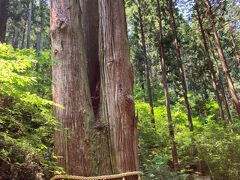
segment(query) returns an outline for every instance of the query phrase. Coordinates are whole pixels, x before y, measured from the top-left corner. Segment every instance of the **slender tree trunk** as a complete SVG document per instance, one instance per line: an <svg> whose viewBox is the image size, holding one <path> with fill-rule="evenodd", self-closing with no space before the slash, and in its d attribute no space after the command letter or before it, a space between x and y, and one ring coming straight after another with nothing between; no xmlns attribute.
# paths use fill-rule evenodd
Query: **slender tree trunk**
<svg viewBox="0 0 240 180"><path fill-rule="evenodd" d="M21 30L21 35L22 33L21 40L21 44L20 48L23 49L25 44L25 37L26 31L25 33L26 29L26 23L25 21L23 28Z"/></svg>
<svg viewBox="0 0 240 180"><path fill-rule="evenodd" d="M5 41L6 29L8 14L8 6L9 0L0 0L0 42L4 42Z"/></svg>
<svg viewBox="0 0 240 180"><path fill-rule="evenodd" d="M175 171L178 171L179 167L178 161L178 157L175 139L174 127L173 125L171 111L170 102L170 98L167 79L167 73L166 68L164 47L163 38L162 18L159 0L155 0L157 1L157 12L159 23L159 31L160 36L159 43L159 47L160 61L162 72L162 80L164 88L165 100L166 98L165 102L167 113L168 126L169 130L169 134L171 138L172 148L172 154L173 166Z"/></svg>
<svg viewBox="0 0 240 180"><path fill-rule="evenodd" d="M14 26L14 32L12 42L13 47L16 48L18 47L18 43L19 33L20 31L18 27Z"/></svg>
<svg viewBox="0 0 240 180"><path fill-rule="evenodd" d="M219 36L218 35L217 30L215 24L214 18L212 12L212 8L209 0L203 0L207 8L208 12L209 21L210 21L212 27L212 31L214 36L215 45L217 49L218 54L220 58L223 70L224 73L228 83L228 88L230 92L231 96L231 97L233 101L239 117L240 117L240 103L239 98L232 79L229 71L227 63L222 47Z"/></svg>
<svg viewBox="0 0 240 180"><path fill-rule="evenodd" d="M228 119L228 123L232 124L233 122L232 116L230 110L227 98L225 91L225 89L222 82L224 80L220 79L221 83L220 81L220 89L222 94L225 107L227 114Z"/></svg>
<svg viewBox="0 0 240 180"><path fill-rule="evenodd" d="M40 19L40 23L39 30L36 34L36 48L37 52L40 52L42 47L41 48L42 42L42 33L44 30L44 17L45 19L44 12L45 14L44 10L44 6L45 0L41 0L39 1L40 5L39 3Z"/></svg>
<svg viewBox="0 0 240 180"><path fill-rule="evenodd" d="M128 43L127 30L124 8L124 2L121 0L99 0L100 34L99 38L100 44L100 64L101 82L102 104L103 104L102 111L102 115L109 127L109 142L111 166L114 173L120 172L133 171L138 169L137 153L136 122L134 113L133 88L133 70L130 61L130 52ZM137 180L137 177L128 178L128 179Z"/></svg>
<svg viewBox="0 0 240 180"><path fill-rule="evenodd" d="M150 67L149 62L147 57L146 44L144 31L143 18L142 9L141 4L142 0L136 0L136 4L138 8L139 21L140 25L140 31L141 37L142 47L144 58L145 63L146 67L145 69L146 69L147 90L148 96L148 101L150 106L150 110L152 117L151 121L153 125L155 124L154 111L154 109L152 95L151 81L150 76Z"/></svg>
<svg viewBox="0 0 240 180"><path fill-rule="evenodd" d="M60 123L65 130L63 131L56 131L55 136L55 150L57 155L60 156L59 163L68 174L77 175L83 175L87 176L91 174L91 167L90 169L91 157L89 131L89 125L93 123L93 112L91 106L90 90L88 85L87 66L87 61L84 47L83 30L82 32L80 7L79 2L66 0L51 0L51 29L52 49L53 69L52 67L53 89L53 98L54 102L65 107L61 108L56 106L54 108L54 116Z"/></svg>
<svg viewBox="0 0 240 180"><path fill-rule="evenodd" d="M168 0L168 4L170 16L170 23L173 35L175 47L176 49L176 58L178 63L180 76L181 80L181 82L183 90L183 94L185 102L186 110L187 108L187 113L189 128L190 131L193 131L193 124L192 120L191 109L188 98L187 94L188 94L187 86L186 82L185 73L184 71L182 59L180 50L180 46L177 32L176 25L173 8L174 8L173 2L172 0Z"/></svg>
<svg viewBox="0 0 240 180"><path fill-rule="evenodd" d="M138 52L137 57L136 56L138 63L137 70L139 73L139 80L140 86L142 91L145 92L144 79L144 58L142 56L141 52Z"/></svg>
<svg viewBox="0 0 240 180"><path fill-rule="evenodd" d="M240 68L240 50L238 48L236 40L234 36L235 35L231 35L231 38L234 50L235 57L237 62L236 63L236 68ZM240 75L237 76L240 78Z"/></svg>
<svg viewBox="0 0 240 180"><path fill-rule="evenodd" d="M30 0L28 10L28 20L26 26L27 24L26 29L26 46L25 46L26 48L30 48L31 33L31 29L32 17L32 2L33 4L32 0Z"/></svg>
<svg viewBox="0 0 240 180"><path fill-rule="evenodd" d="M218 65L216 56L213 49L211 47L212 51L212 54L215 61L216 66L217 74L219 78L220 91L221 91L222 96L224 104L226 110L228 123L232 124L233 122L232 116L229 105L225 90L225 88L223 82L224 81L222 77L222 74L220 72L219 67Z"/></svg>
<svg viewBox="0 0 240 180"><path fill-rule="evenodd" d="M235 52L235 56L238 63L240 64L240 53L237 47L237 45L235 37L233 35L231 36L233 47Z"/></svg>
<svg viewBox="0 0 240 180"><path fill-rule="evenodd" d="M206 59L207 60L208 68L210 75L212 83L213 89L214 89L214 93L216 97L217 102L219 107L219 111L221 119L225 119L224 115L224 111L223 110L221 98L218 90L216 76L213 65L213 63L212 63L209 51L206 39L206 37L203 26L202 20L200 16L200 11L199 13L198 5L196 5L197 16L199 25L202 38L202 40L204 47Z"/></svg>

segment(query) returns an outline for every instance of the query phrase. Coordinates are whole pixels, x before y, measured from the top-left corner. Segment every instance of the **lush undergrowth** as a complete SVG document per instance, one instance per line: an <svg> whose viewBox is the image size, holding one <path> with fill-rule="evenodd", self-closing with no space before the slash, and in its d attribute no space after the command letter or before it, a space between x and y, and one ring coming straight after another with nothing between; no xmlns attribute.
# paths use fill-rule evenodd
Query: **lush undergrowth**
<svg viewBox="0 0 240 180"><path fill-rule="evenodd" d="M140 138L139 142L140 152L140 161L141 168L144 173L145 179L157 180L186 179L202 174L209 175L217 180L228 180L239 179L240 175L240 135L239 128L240 124L236 122L232 125L227 124L218 118L218 107L216 102L210 98L209 101L199 103L200 99L196 97L195 98L190 96L193 101L191 103L194 116L193 119L194 127L194 131L190 132L188 128L187 118L184 106L180 103L176 103L173 99L171 107L176 140L180 167L181 171L177 174L171 170L172 165L171 146L166 115L166 109L164 103L164 97L160 98L156 103L156 107L154 109L156 123L154 128L151 122L151 115L149 109L149 104L143 101L136 100L136 109L139 125L139 134ZM141 99L138 91L136 94L137 99Z"/></svg>
<svg viewBox="0 0 240 180"><path fill-rule="evenodd" d="M33 50L15 50L9 45L0 44L0 177L5 180L10 179L24 179L24 180L36 178L36 176L48 179L53 171L57 171L58 169L55 162L52 149L53 145L52 135L57 122L52 117L51 107L53 103L50 101L51 97L50 92L51 85L50 74L50 52L42 52L41 55L36 54Z"/></svg>

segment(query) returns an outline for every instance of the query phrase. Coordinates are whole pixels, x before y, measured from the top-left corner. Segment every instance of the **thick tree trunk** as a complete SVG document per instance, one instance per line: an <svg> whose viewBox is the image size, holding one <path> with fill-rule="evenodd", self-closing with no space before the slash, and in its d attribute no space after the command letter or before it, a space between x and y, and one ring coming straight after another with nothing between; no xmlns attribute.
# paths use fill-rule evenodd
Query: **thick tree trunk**
<svg viewBox="0 0 240 180"><path fill-rule="evenodd" d="M91 167L93 174L97 175L104 174L112 174L113 172L110 159L109 137L109 129L108 122L104 113L104 107L103 94L101 90L100 74L99 53L98 54L99 48L99 19L98 0L81 0L80 4L82 11L82 17L81 15L84 38L84 42L86 50L87 62L88 68L87 68L89 83L92 105L93 110L94 114L94 121L91 125L90 129L95 129L92 131L94 135L91 139L91 143L94 150L92 154L93 161L97 163L92 163Z"/></svg>
<svg viewBox="0 0 240 180"><path fill-rule="evenodd" d="M79 175L95 175L110 174L138 170L137 149L136 124L134 112L134 103L132 95L133 87L133 74L130 60L123 0L117 0L113 1L107 0L96 1L83 0L79 1L61 0L53 0L51 3L51 29L53 62L53 101L65 107L64 108L54 107L54 116L66 130L67 132L57 131L55 135L55 144L56 154L63 157L58 161L68 174ZM131 177L126 180L137 180L137 177ZM100 22L99 27L99 41L98 38L98 22Z"/></svg>
<svg viewBox="0 0 240 180"><path fill-rule="evenodd" d="M110 152L109 158L111 163L111 168L114 173L130 171L134 171L138 169L137 153L136 122L134 112L133 87L133 72L130 60L130 53L127 35L127 28L124 9L124 4L122 0L99 0L100 34L99 38L100 42L100 66L101 80L102 116L105 120L106 124L109 129L108 136ZM132 177L131 180L137 180L137 177Z"/></svg>
<svg viewBox="0 0 240 180"><path fill-rule="evenodd" d="M152 116L152 117L151 121L153 125L155 125L154 110L152 94L151 82L150 75L150 67L147 56L146 45L144 30L143 20L143 16L141 6L142 0L136 0L136 4L138 8L138 13L139 17L140 27L141 40L143 52L145 65L146 65L146 76L147 88L148 98L148 102L150 106L150 112Z"/></svg>
<svg viewBox="0 0 240 180"><path fill-rule="evenodd" d="M26 43L25 48L30 48L31 33L31 29L32 17L32 2L33 4L32 0L30 0L28 10L28 17L26 29Z"/></svg>
<svg viewBox="0 0 240 180"><path fill-rule="evenodd" d="M222 105L222 101L218 90L217 83L216 75L214 70L213 63L211 60L211 59L207 43L205 32L203 26L202 20L200 16L200 11L199 13L198 5L196 5L197 16L199 25L202 38L202 41L204 46L206 61L207 59L208 68L210 75L214 92L219 107L219 111L221 119L225 120L224 113Z"/></svg>
<svg viewBox="0 0 240 180"><path fill-rule="evenodd" d="M187 113L189 128L190 131L193 131L193 124L192 120L191 109L188 98L188 93L187 86L183 64L180 50L180 46L177 32L175 19L174 15L174 11L173 9L174 7L173 2L172 0L168 0L168 5L170 16L170 23L172 31L172 34L174 39L174 43L176 51L176 58L178 63L180 76L181 80L181 82L183 90L183 94L185 102L186 110L187 108Z"/></svg>
<svg viewBox="0 0 240 180"><path fill-rule="evenodd" d="M159 0L157 0L157 13L159 21L159 35L160 33L159 46L160 61L162 72L162 80L164 88L165 99L166 99L165 101L167 113L167 117L169 130L169 134L171 139L172 147L172 154L173 166L175 171L178 171L179 167L178 161L178 157L176 145L175 140L174 126L173 125L171 111L170 102L170 98L167 79L167 73L165 60L165 56L163 38L162 19L160 5Z"/></svg>
<svg viewBox="0 0 240 180"><path fill-rule="evenodd" d="M10 0L0 0L0 42L4 42L5 41L6 29L8 14L8 6L7 8L9 1Z"/></svg>
<svg viewBox="0 0 240 180"><path fill-rule="evenodd" d="M55 106L54 109L54 116L61 124L65 131L57 131L55 134L55 146L56 154L62 157L58 160L60 164L68 174L77 175L91 175L91 170L90 166L91 158L89 131L89 127L93 122L93 112L91 106L90 90L88 85L87 66L87 61L84 46L84 41L81 23L81 14L79 2L68 0L51 0L51 27L52 49L53 69L52 67L53 89L53 98L54 102L63 106L63 108Z"/></svg>
<svg viewBox="0 0 240 180"><path fill-rule="evenodd" d="M214 37L215 45L217 49L218 54L220 58L223 70L224 73L228 83L228 88L230 92L231 96L231 97L233 101L239 117L240 117L240 101L232 79L229 71L227 63L222 47L220 39L218 35L217 30L215 24L214 17L213 17L211 4L209 0L203 0L207 8L209 20L211 24L212 30Z"/></svg>

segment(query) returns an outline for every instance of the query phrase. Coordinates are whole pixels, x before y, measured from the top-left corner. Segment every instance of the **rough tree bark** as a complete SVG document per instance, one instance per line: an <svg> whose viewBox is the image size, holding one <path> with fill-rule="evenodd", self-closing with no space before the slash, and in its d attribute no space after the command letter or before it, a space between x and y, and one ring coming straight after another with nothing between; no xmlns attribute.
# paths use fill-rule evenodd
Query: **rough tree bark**
<svg viewBox="0 0 240 180"><path fill-rule="evenodd" d="M168 126L169 130L169 134L171 138L172 148L172 154L173 166L175 171L178 171L179 168L178 159L177 149L175 139L174 127L173 125L171 112L170 101L170 97L169 93L167 75L166 64L164 47L163 38L163 37L162 18L160 4L159 0L155 0L157 1L157 13L159 25L159 36L160 34L159 45L160 62L162 73L162 80L164 88L165 99L166 99L165 101L167 113Z"/></svg>
<svg viewBox="0 0 240 180"><path fill-rule="evenodd" d="M99 38L100 42L100 65L101 81L102 103L103 104L102 111L102 117L104 117L109 127L109 142L111 166L114 173L120 172L133 171L138 169L137 153L136 122L134 112L133 89L133 72L130 60L130 52L128 43L127 30L124 8L124 2L121 0L99 0L100 34ZM136 180L138 177L133 177L128 179Z"/></svg>
<svg viewBox="0 0 240 180"><path fill-rule="evenodd" d="M181 80L181 82L183 90L183 96L185 101L185 105L187 110L187 115L188 119L189 129L191 131L193 131L193 125L192 118L191 109L188 98L187 93L188 93L187 86L183 64L181 54L179 41L178 36L175 19L174 14L174 9L173 11L174 5L172 0L168 0L168 5L170 16L170 23L172 31L173 39L174 37L174 42L176 53L176 58L178 63L180 76Z"/></svg>
<svg viewBox="0 0 240 180"><path fill-rule="evenodd" d="M100 79L100 75L99 52L98 54L99 48L99 19L98 0L81 0L80 3L82 14L81 18L82 20L82 25L84 37L84 42L86 50L88 68L87 69L91 97L92 107L94 114L94 120L90 127L92 134L90 143L92 144L92 148L94 151L92 154L92 160L97 163L92 163L91 167L93 174L97 175L102 174L112 174L113 172L111 167L109 143L108 136L109 138L109 129L108 123L105 116L102 116L104 109L103 107L104 103L102 97L103 94L100 88L101 84Z"/></svg>
<svg viewBox="0 0 240 180"><path fill-rule="evenodd" d="M199 10L198 5L196 5L196 9L198 22L200 28L200 32L202 37L203 46L204 46L206 61L207 59L208 70L210 74L211 79L214 92L219 107L219 111L221 119L225 119L224 115L224 111L223 110L221 97L218 90L217 83L216 74L214 70L213 63L211 60L211 59L208 46L207 43L205 32L204 28L203 27L202 18L201 18Z"/></svg>
<svg viewBox="0 0 240 180"><path fill-rule="evenodd" d="M55 135L55 144L56 154L62 156L59 161L60 165L65 169L68 174L89 176L94 175L110 174L138 170L137 149L136 126L134 110L134 104L132 95L133 87L133 74L130 60L123 0L102 0L97 3L97 0L83 0L79 1L63 0L53 0L51 3L51 30L53 59L54 63L53 68L53 98L55 102L64 106L64 108L54 107L54 114L64 128L67 128L67 132L57 131ZM137 177L132 177L127 180L137 180ZM99 39L98 36L98 21L99 23ZM70 137L65 137L66 133Z"/></svg>
<svg viewBox="0 0 240 180"><path fill-rule="evenodd" d="M79 2L70 0L51 0L51 29L52 49L53 69L52 67L53 89L53 98L54 102L65 107L62 108L54 106L54 116L60 123L65 130L63 131L56 131L55 136L55 147L56 155L61 156L59 159L59 163L68 174L79 175L83 175L87 176L91 174L90 163L91 160L90 155L88 128L89 124L93 123L93 112L91 108L91 102L88 78L86 68L87 70L87 64L86 53L84 47L84 41L81 23L81 14Z"/></svg>
<svg viewBox="0 0 240 180"><path fill-rule="evenodd" d="M0 26L0 42L4 42L6 33L6 28L8 15L8 11L7 7L9 2L9 0L0 0L0 23L1 21Z"/></svg>
<svg viewBox="0 0 240 180"><path fill-rule="evenodd" d="M153 125L155 124L154 113L154 109L152 95L151 81L150 76L150 67L147 56L146 44L144 30L143 20L142 7L142 0L135 0L135 4L137 5L138 10L138 14L139 18L140 28L141 40L143 53L144 57L144 61L146 66L146 76L147 88L148 98L148 102L150 106L150 110L152 117L151 121Z"/></svg>
<svg viewBox="0 0 240 180"><path fill-rule="evenodd" d="M211 4L209 0L203 0L206 6L208 14L209 22L210 22L213 34L216 48L217 48L217 51L220 58L223 70L224 73L228 83L228 88L230 92L231 96L232 99L236 109L239 117L240 117L240 101L232 79L229 71L225 55L224 54L219 36L218 35L217 29L216 29L214 17L212 12L212 8Z"/></svg>

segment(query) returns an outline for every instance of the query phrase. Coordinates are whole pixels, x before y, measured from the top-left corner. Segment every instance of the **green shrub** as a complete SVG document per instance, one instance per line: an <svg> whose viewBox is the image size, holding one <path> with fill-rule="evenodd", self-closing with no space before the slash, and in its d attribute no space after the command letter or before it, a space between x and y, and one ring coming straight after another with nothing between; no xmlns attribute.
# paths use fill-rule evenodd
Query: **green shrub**
<svg viewBox="0 0 240 180"><path fill-rule="evenodd" d="M38 55L32 50L14 50L10 45L0 44L0 165L0 176L5 178L14 179L24 177L24 179L33 179L38 173L39 177L43 173L45 178L48 179L53 171L60 170L56 165L52 150L53 144L53 140L52 135L57 124L55 120L53 119L51 109L53 103L50 99L50 53L45 51L42 55Z"/></svg>

